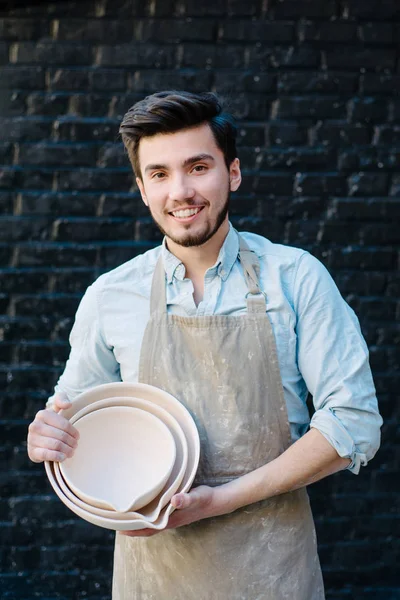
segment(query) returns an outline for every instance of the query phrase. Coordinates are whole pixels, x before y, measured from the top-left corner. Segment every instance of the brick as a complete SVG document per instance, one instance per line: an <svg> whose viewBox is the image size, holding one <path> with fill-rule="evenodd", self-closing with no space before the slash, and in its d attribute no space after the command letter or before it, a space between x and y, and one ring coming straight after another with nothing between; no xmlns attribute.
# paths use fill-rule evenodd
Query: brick
<svg viewBox="0 0 400 600"><path fill-rule="evenodd" d="M87 190L123 190L127 191L131 186L133 176L131 169L122 170L106 169L90 169L81 168L71 171L59 171L57 174L57 189L61 191L76 190L82 191Z"/></svg>
<svg viewBox="0 0 400 600"><path fill-rule="evenodd" d="M308 130L306 126L301 126L295 122L287 122L278 120L280 121L270 121L268 128L268 135L270 143L274 145L293 146L306 144L308 139Z"/></svg>
<svg viewBox="0 0 400 600"><path fill-rule="evenodd" d="M38 190L41 189L52 189L55 179L55 171L51 168L42 167L27 165L19 171L18 175L19 187L22 188L30 188Z"/></svg>
<svg viewBox="0 0 400 600"><path fill-rule="evenodd" d="M321 18L328 18L336 15L336 3L332 0L327 0L321 3L316 0L278 0L274 7L274 15L277 19L310 17Z"/></svg>
<svg viewBox="0 0 400 600"><path fill-rule="evenodd" d="M245 3L242 2L242 0L227 0L227 10L228 16L234 16L238 17L241 16L255 16L260 14L260 10L262 10L261 3L257 0L251 0Z"/></svg>
<svg viewBox="0 0 400 600"><path fill-rule="evenodd" d="M400 123L400 99L394 99L390 102L389 115L389 119L391 122Z"/></svg>
<svg viewBox="0 0 400 600"><path fill-rule="evenodd" d="M99 148L98 155L98 166L102 168L106 167L110 168L121 167L126 167L129 159L125 148L122 143L116 144L109 143Z"/></svg>
<svg viewBox="0 0 400 600"><path fill-rule="evenodd" d="M24 191L19 194L18 201L18 214L23 215L47 214L55 216L59 215L82 216L96 216L100 202L98 194L81 193L79 194L73 193L59 193L46 190L42 192L36 192Z"/></svg>
<svg viewBox="0 0 400 600"><path fill-rule="evenodd" d="M239 40L247 42L268 43L274 42L281 43L289 43L294 41L294 27L295 25L293 21L255 21L250 19L230 20L225 19L222 23L219 28L218 38L223 41L229 41L234 42Z"/></svg>
<svg viewBox="0 0 400 600"><path fill-rule="evenodd" d="M47 290L49 275L47 272L42 272L35 270L22 269L18 270L14 269L0 269L0 282L2 291L9 293L39 293Z"/></svg>
<svg viewBox="0 0 400 600"><path fill-rule="evenodd" d="M132 89L136 92L146 92L150 93L158 91L161 89L189 89L195 92L199 92L211 88L212 73L209 71L193 69L177 70L157 70L149 69L135 71L133 75L128 74L128 89Z"/></svg>
<svg viewBox="0 0 400 600"><path fill-rule="evenodd" d="M382 125L374 128L374 133L372 143L378 145L382 144L385 145L400 145L400 126L390 126Z"/></svg>
<svg viewBox="0 0 400 600"><path fill-rule="evenodd" d="M0 142L0 164L9 164L12 162L13 156L13 145L7 142Z"/></svg>
<svg viewBox="0 0 400 600"><path fill-rule="evenodd" d="M13 188L17 186L20 178L20 172L15 169L16 168L4 166L0 166L0 189L5 190L3 189Z"/></svg>
<svg viewBox="0 0 400 600"><path fill-rule="evenodd" d="M334 278L342 294L353 294L374 295L383 294L387 283L387 277L384 273L378 272L364 272L352 270L350 271L340 273Z"/></svg>
<svg viewBox="0 0 400 600"><path fill-rule="evenodd" d="M181 46L182 51L181 66L186 67L209 68L213 67L220 68L243 68L245 64L245 47L240 45L227 44L222 46L211 44L183 43Z"/></svg>
<svg viewBox="0 0 400 600"><path fill-rule="evenodd" d="M57 319L65 317L74 317L80 300L80 295L50 294L44 294L38 295L36 294L26 295L17 294L12 300L12 312L15 317L24 316L28 317L33 314L51 314L53 319Z"/></svg>
<svg viewBox="0 0 400 600"><path fill-rule="evenodd" d="M97 247L91 244L70 244L34 242L19 243L16 248L17 253L16 266L21 267L45 266L52 267L91 267L95 264L97 255Z"/></svg>
<svg viewBox="0 0 400 600"><path fill-rule="evenodd" d="M163 45L159 44L121 44L113 46L104 45L97 47L95 63L98 66L108 66L112 67L117 66L144 68L171 68L175 66L175 50L174 46Z"/></svg>
<svg viewBox="0 0 400 600"><path fill-rule="evenodd" d="M4 65L8 63L9 53L9 44L6 42L0 41L0 65Z"/></svg>
<svg viewBox="0 0 400 600"><path fill-rule="evenodd" d="M388 187L388 175L385 173L370 173L361 172L353 174L348 177L348 192L350 196L369 196L373 195L382 196L386 195Z"/></svg>
<svg viewBox="0 0 400 600"><path fill-rule="evenodd" d="M35 40L49 35L49 23L45 20L40 20L36 18L6 18L0 18L0 39L11 41L26 40Z"/></svg>
<svg viewBox="0 0 400 600"><path fill-rule="evenodd" d="M115 96L93 93L90 92L86 93L80 93L70 95L68 109L66 112L70 118L75 117L85 117L94 118L99 117L104 118L104 115L111 116L112 108L115 101Z"/></svg>
<svg viewBox="0 0 400 600"><path fill-rule="evenodd" d="M273 119L297 119L301 118L324 119L340 119L345 117L346 111L346 102L339 97L333 96L322 96L318 97L312 96L302 96L292 97L288 96L286 97L281 97L273 103L271 115Z"/></svg>
<svg viewBox="0 0 400 600"><path fill-rule="evenodd" d="M276 76L273 74L260 71L258 72L244 70L234 71L224 69L219 71L214 72L215 81L214 86L215 91L219 94L231 94L244 91L247 92L274 92L276 88Z"/></svg>
<svg viewBox="0 0 400 600"><path fill-rule="evenodd" d="M328 198L312 197L304 197L292 198L294 197L282 198L282 197L275 199L274 206L274 215L280 219L284 219L286 221L289 219L303 219L301 220L324 218L328 203ZM265 212L270 211L270 201L262 205L265 206Z"/></svg>
<svg viewBox="0 0 400 600"><path fill-rule="evenodd" d="M260 172L254 183L254 188L257 193L265 193L273 195L284 196L290 195L293 187L293 175L289 173Z"/></svg>
<svg viewBox="0 0 400 600"><path fill-rule="evenodd" d="M47 318L45 317L30 316L29 318L14 318L0 315L0 332L2 341L22 341L25 339L34 339L38 340L47 338L51 332L52 326Z"/></svg>
<svg viewBox="0 0 400 600"><path fill-rule="evenodd" d="M277 148L279 149L272 148L262 151L257 161L257 165L262 169L270 168L275 169L283 168L296 169L323 169L328 168L332 160L332 155L331 151L325 148L317 148L299 147L295 149Z"/></svg>
<svg viewBox="0 0 400 600"><path fill-rule="evenodd" d="M17 117L15 118L0 118L0 127L2 134L2 141L18 142L25 141L41 140L50 136L51 128L52 124L50 120L32 117L32 118Z"/></svg>
<svg viewBox="0 0 400 600"><path fill-rule="evenodd" d="M367 148L358 147L358 149L349 149L339 154L338 161L338 168L341 170L378 170L382 169L387 171L390 170L397 170L400 160L400 148L365 147Z"/></svg>
<svg viewBox="0 0 400 600"><path fill-rule="evenodd" d="M88 88L89 84L89 74L86 69L74 68L64 68L60 69L49 69L48 74L48 84L51 91L79 90L83 88Z"/></svg>
<svg viewBox="0 0 400 600"><path fill-rule="evenodd" d="M9 214L13 212L13 201L14 201L12 192L7 191L0 191L0 213L3 214Z"/></svg>
<svg viewBox="0 0 400 600"><path fill-rule="evenodd" d="M360 269L373 270L378 269L387 271L395 268L396 260L396 252L391 248L365 248L357 246L348 246L336 249L332 251L328 251L328 263L331 268L344 269Z"/></svg>
<svg viewBox="0 0 400 600"><path fill-rule="evenodd" d="M26 104L27 108L26 111L27 115L36 116L42 115L43 116L52 116L54 117L65 114L68 110L69 95L57 93L48 93L38 92L29 94L26 98Z"/></svg>
<svg viewBox="0 0 400 600"><path fill-rule="evenodd" d="M131 239L133 235L135 225L133 219L125 218L99 218L95 219L83 218L61 218L54 221L53 234L53 239L60 242L66 241L87 242L118 239L120 240Z"/></svg>
<svg viewBox="0 0 400 600"><path fill-rule="evenodd" d="M394 0L372 0L367 3L362 0L346 0L345 5L346 16L359 19L384 20L398 19L400 15L400 11L398 3Z"/></svg>
<svg viewBox="0 0 400 600"><path fill-rule="evenodd" d="M298 30L299 40L302 42L312 42L319 41L324 42L351 43L356 39L357 33L357 24L349 21L337 21L339 20L325 22L309 21L303 19L299 24Z"/></svg>
<svg viewBox="0 0 400 600"><path fill-rule="evenodd" d="M393 196L400 197L400 175L393 175L391 182L389 193L390 196Z"/></svg>
<svg viewBox="0 0 400 600"><path fill-rule="evenodd" d="M45 87L45 71L43 67L27 66L5 66L0 68L0 88L11 89L15 88L24 89L40 89Z"/></svg>
<svg viewBox="0 0 400 600"><path fill-rule="evenodd" d="M98 214L102 216L109 216L111 217L116 216L142 216L147 214L148 210L138 193L119 193L107 192L101 195L101 206Z"/></svg>
<svg viewBox="0 0 400 600"><path fill-rule="evenodd" d="M113 141L117 138L120 121L116 119L97 119L95 118L83 119L68 117L63 117L54 122L53 127L56 137L58 141L66 140L71 141L95 141L100 140Z"/></svg>
<svg viewBox="0 0 400 600"><path fill-rule="evenodd" d="M201 5L195 0L178 0L178 10L179 14L183 14L186 16L194 16L198 17L213 16L220 16L224 14L226 9L224 0L216 0L210 3L205 3Z"/></svg>
<svg viewBox="0 0 400 600"><path fill-rule="evenodd" d="M396 59L395 51L390 49L385 49L369 48L353 46L339 46L341 47L328 48L324 50L325 58L328 69L332 68L347 69L363 69L375 71L382 71L386 69L394 69Z"/></svg>
<svg viewBox="0 0 400 600"><path fill-rule="evenodd" d="M296 195L307 196L344 195L345 187L345 178L336 174L304 173L297 173L294 182L294 194Z"/></svg>
<svg viewBox="0 0 400 600"><path fill-rule="evenodd" d="M75 42L103 42L105 39L110 44L132 41L134 38L133 34L134 32L132 21L121 19L90 19L84 18L78 19L69 17L58 19L53 21L53 31L55 40Z"/></svg>
<svg viewBox="0 0 400 600"><path fill-rule="evenodd" d="M18 164L23 165L28 165L61 166L65 167L72 166L94 166L96 162L96 149L93 145L83 144L67 144L57 143L42 142L31 144L19 144Z"/></svg>
<svg viewBox="0 0 400 600"><path fill-rule="evenodd" d="M232 114L237 120L247 119L252 120L267 119L270 109L270 100L263 94L248 94L238 93L233 96L228 96L225 100L224 104L226 110Z"/></svg>
<svg viewBox="0 0 400 600"><path fill-rule="evenodd" d="M265 141L265 127L263 124L255 123L241 123L237 130L237 144L239 147L243 145L247 145L260 146L264 145Z"/></svg>
<svg viewBox="0 0 400 600"><path fill-rule="evenodd" d="M270 46L258 44L250 46L248 50L248 65L252 68L259 68L264 70L268 68L293 67L312 68L318 68L321 63L321 53L319 49L311 45L307 46L303 45L299 47L293 46L288 47Z"/></svg>
<svg viewBox="0 0 400 600"><path fill-rule="evenodd" d="M333 198L330 203L329 210L329 219L336 218L340 220L375 221L395 220L400 218L400 206L397 201L387 198Z"/></svg>
<svg viewBox="0 0 400 600"><path fill-rule="evenodd" d="M354 98L348 102L348 116L350 122L362 122L371 123L369 122L377 123L385 121L388 113L387 99L370 97L363 97L361 98Z"/></svg>
<svg viewBox="0 0 400 600"><path fill-rule="evenodd" d="M359 124L349 124L345 121L320 121L310 130L310 135L312 143L321 143L325 145L346 146L356 144L364 145L369 144L371 137L370 129L367 126Z"/></svg>
<svg viewBox="0 0 400 600"><path fill-rule="evenodd" d="M123 91L126 87L126 75L124 71L115 69L96 69L89 72L89 82L91 89L98 91Z"/></svg>
<svg viewBox="0 0 400 600"><path fill-rule="evenodd" d="M72 65L88 65L92 63L92 52L90 47L86 45L76 43L50 42L41 41L36 43L32 42L19 42L11 45L11 63L45 63L49 65Z"/></svg>
<svg viewBox="0 0 400 600"><path fill-rule="evenodd" d="M197 41L212 42L215 37L216 25L215 20L198 18L194 19L189 18L185 19L136 19L134 25L134 39L141 42L172 43L184 41Z"/></svg>
<svg viewBox="0 0 400 600"><path fill-rule="evenodd" d="M17 241L32 239L44 239L48 238L51 221L47 217L28 218L16 216L5 216L0 218L0 236L2 240Z"/></svg>
<svg viewBox="0 0 400 600"><path fill-rule="evenodd" d="M23 92L10 91L6 90L2 90L0 93L0 114L4 117L14 116L18 116L24 114L26 109L26 94Z"/></svg>
<svg viewBox="0 0 400 600"><path fill-rule="evenodd" d="M148 5L144 6L140 0L101 0L101 2L96 2L95 6L96 8L96 17L116 17L120 19L126 17L139 16L143 14L144 10L148 8ZM166 4L170 3L166 0L164 0Z"/></svg>
<svg viewBox="0 0 400 600"><path fill-rule="evenodd" d="M381 95L385 94L389 95L393 95L394 90L400 89L400 75L369 73L365 73L360 78L360 93L365 95L372 94L376 94Z"/></svg>
<svg viewBox="0 0 400 600"><path fill-rule="evenodd" d="M358 26L358 31L360 40L367 44L378 44L387 46L395 41L394 34L394 26L390 23L379 23L375 21L375 22L364 23Z"/></svg>
<svg viewBox="0 0 400 600"><path fill-rule="evenodd" d="M298 71L287 71L279 73L278 84L278 92L285 94L290 94L295 92L302 93L321 93L334 94L347 92L352 93L356 92L358 87L358 76L352 73L327 71L304 72Z"/></svg>
<svg viewBox="0 0 400 600"><path fill-rule="evenodd" d="M176 4L175 0L152 0L143 7L145 14L151 17L170 17L176 13ZM144 5L137 0L137 3L142 6ZM112 3L112 0L106 0L111 3ZM130 0L127 0L128 5Z"/></svg>

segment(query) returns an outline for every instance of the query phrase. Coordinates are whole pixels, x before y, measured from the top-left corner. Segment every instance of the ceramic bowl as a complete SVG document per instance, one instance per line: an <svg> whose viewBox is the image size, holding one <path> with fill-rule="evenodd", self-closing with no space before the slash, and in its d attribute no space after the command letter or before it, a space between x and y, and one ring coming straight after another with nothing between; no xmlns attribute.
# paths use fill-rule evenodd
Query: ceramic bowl
<svg viewBox="0 0 400 600"><path fill-rule="evenodd" d="M154 386L140 383L117 382L100 385L79 395L73 402L71 407L63 412L64 416L69 419L77 412L92 402L118 396L135 397L150 401L168 411L178 422L181 426L188 443L188 465L182 481L175 493L187 492L192 484L197 470L200 454L200 444L199 435L193 418L181 402L166 392ZM104 528L118 531L137 530L147 528L160 530L166 527L170 515L174 509L170 503L162 509L157 519L151 523L143 519L132 519L122 520L110 519L92 514L73 503L60 489L55 478L53 463L46 461L45 467L48 478L53 489L62 502L73 512L80 517L91 523Z"/></svg>
<svg viewBox="0 0 400 600"><path fill-rule="evenodd" d="M158 495L166 483L172 471L176 456L176 448L173 436L167 426L156 416L144 410L128 406L109 406L89 413L74 422L74 426L81 435L73 456L60 463L60 469L65 481L74 494L87 503L100 508L122 512L137 510L146 505Z"/></svg>
<svg viewBox="0 0 400 600"><path fill-rule="evenodd" d="M72 492L64 480L60 471L59 463L54 463L54 470L57 482L64 493L70 500L85 510L107 518L122 519L133 519L142 518L149 521L155 521L161 510L169 501L181 483L186 470L188 458L188 445L182 429L176 420L165 410L151 402L134 398L119 397L99 401L89 405L74 415L69 421L73 423L81 417L90 412L109 406L131 406L145 410L156 416L167 425L174 438L176 449L176 459L168 481L157 497L138 512L130 511L123 513L98 508L84 502Z"/></svg>

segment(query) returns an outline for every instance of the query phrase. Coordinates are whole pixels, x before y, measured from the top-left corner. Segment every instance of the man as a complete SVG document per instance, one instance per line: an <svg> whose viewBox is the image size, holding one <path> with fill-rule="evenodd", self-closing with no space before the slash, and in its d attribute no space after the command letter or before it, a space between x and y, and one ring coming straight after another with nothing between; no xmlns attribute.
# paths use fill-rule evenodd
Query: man
<svg viewBox="0 0 400 600"><path fill-rule="evenodd" d="M209 93L161 92L136 103L125 116L120 129L144 203L165 236L163 244L102 276L85 292L71 334L71 355L49 403L58 410L87 388L110 381L139 381L161 387L179 398L195 416L201 439L201 460L195 484L189 493L175 495L171 501L175 508L166 531L143 530L116 535L113 596L117 600L139 599L270 600L322 600L324 594L313 523L305 486L346 467L355 474L373 457L379 446L381 423L365 345L355 315L342 298L326 269L306 251L275 244L253 233L238 234L228 222L229 195L240 187L241 175L235 144L235 129L229 116L223 114L217 97ZM55 411L41 410L30 427L28 439L29 455L33 461L60 460L72 455L77 443L77 431ZM312 393L315 410L311 423L306 406L307 389Z"/></svg>

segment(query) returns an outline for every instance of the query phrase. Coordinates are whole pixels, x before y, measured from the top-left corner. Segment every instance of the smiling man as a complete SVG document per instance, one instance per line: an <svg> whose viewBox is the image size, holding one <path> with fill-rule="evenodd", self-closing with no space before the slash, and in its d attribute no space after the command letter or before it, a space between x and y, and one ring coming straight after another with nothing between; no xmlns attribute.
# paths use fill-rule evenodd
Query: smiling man
<svg viewBox="0 0 400 600"><path fill-rule="evenodd" d="M101 276L87 291L78 310L71 336L71 355L47 407L64 407L81 392L100 383L122 380L152 384L173 394L190 410L196 421L201 439L201 459L192 491L175 495L171 501L175 508L165 531L144 530L116 535L113 600L262 600L323 600L324 590L316 546L315 531L305 486L346 467L355 474L373 457L379 446L381 423L365 345L356 316L343 299L325 268L306 251L275 244L255 234L237 232L228 221L230 194L240 187L241 175L235 142L235 128L229 115L223 114L218 98L212 93L196 94L172 91L154 94L135 104L124 117L120 130L144 202L165 237L162 245ZM28 449L32 461L61 460L71 455L78 442L75 429L55 411L40 410L29 430ZM312 393L315 410L311 420L306 405L307 390Z"/></svg>

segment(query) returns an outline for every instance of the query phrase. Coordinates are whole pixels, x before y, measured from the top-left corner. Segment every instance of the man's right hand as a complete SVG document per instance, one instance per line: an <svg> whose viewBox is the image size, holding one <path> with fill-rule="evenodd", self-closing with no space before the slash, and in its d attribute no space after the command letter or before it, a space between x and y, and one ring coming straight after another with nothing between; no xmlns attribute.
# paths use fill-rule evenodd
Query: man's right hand
<svg viewBox="0 0 400 600"><path fill-rule="evenodd" d="M49 408L41 410L37 413L33 422L29 425L27 442L28 448L28 456L34 462L39 463L45 461L51 461L62 462L66 458L72 456L77 445L79 437L78 431L72 426L68 420L58 413L62 409L68 409L71 405L66 395L60 393L55 396L53 406Z"/></svg>

